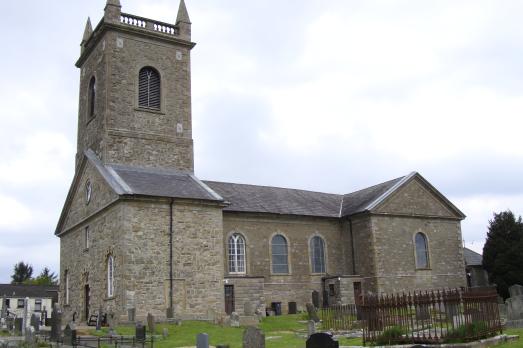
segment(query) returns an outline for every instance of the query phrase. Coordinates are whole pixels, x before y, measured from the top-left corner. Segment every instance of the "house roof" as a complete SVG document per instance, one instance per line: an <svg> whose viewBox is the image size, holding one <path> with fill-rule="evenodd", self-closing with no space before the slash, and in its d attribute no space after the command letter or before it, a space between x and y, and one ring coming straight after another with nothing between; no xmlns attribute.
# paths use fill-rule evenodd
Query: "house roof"
<svg viewBox="0 0 523 348"><path fill-rule="evenodd" d="M464 250L464 257L466 266L482 266L482 255L472 250L465 247L463 250Z"/></svg>
<svg viewBox="0 0 523 348"><path fill-rule="evenodd" d="M0 297L4 296L13 298L23 298L27 297L32 298L57 298L58 294L58 286L55 285L51 286L35 285L15 284L0 284Z"/></svg>
<svg viewBox="0 0 523 348"><path fill-rule="evenodd" d="M224 211L266 213L328 217L339 217L340 206L343 196L341 195L284 188L210 181L204 181L209 187L231 204L224 208Z"/></svg>

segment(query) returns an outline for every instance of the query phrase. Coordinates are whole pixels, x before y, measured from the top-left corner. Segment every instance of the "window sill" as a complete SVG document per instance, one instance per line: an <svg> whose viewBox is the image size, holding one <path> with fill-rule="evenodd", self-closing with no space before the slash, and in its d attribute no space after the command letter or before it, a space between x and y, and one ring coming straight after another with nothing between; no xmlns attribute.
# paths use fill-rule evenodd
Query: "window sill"
<svg viewBox="0 0 523 348"><path fill-rule="evenodd" d="M271 273L270 275L273 277L284 276L284 277L288 276L292 276L292 273Z"/></svg>
<svg viewBox="0 0 523 348"><path fill-rule="evenodd" d="M416 268L416 271L429 271L433 269L430 268Z"/></svg>
<svg viewBox="0 0 523 348"><path fill-rule="evenodd" d="M323 273L310 273L311 276L324 276L328 273L325 272L321 272Z"/></svg>
<svg viewBox="0 0 523 348"><path fill-rule="evenodd" d="M135 111L146 112L161 115L165 115L165 113L160 110L156 109L153 109L141 107L137 107L136 106Z"/></svg>
<svg viewBox="0 0 523 348"><path fill-rule="evenodd" d="M104 302L105 300L106 302L115 300L115 296L113 295L114 296L104 298Z"/></svg>

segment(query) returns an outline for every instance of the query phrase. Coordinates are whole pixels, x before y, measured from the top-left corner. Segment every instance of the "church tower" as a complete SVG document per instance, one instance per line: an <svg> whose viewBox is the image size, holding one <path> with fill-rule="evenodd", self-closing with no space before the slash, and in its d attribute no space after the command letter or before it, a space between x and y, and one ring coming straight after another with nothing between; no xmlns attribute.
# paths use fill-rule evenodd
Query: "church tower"
<svg viewBox="0 0 523 348"><path fill-rule="evenodd" d="M191 42L191 24L184 1L181 0L175 25L152 20L121 12L120 0L107 0L102 21L94 31L88 18L81 44L81 55L75 65L81 70L78 124L77 167L85 151L91 148L104 164L116 164L143 167L175 169L184 172L194 172L191 109L190 53L195 44Z"/></svg>

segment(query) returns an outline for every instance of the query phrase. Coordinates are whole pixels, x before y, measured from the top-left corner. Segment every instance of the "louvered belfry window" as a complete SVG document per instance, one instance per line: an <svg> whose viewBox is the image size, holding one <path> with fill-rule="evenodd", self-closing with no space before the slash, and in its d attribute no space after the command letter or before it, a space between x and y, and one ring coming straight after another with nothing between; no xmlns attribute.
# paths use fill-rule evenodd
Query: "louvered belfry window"
<svg viewBox="0 0 523 348"><path fill-rule="evenodd" d="M138 101L139 107L148 108L153 109L160 110L161 93L160 84L160 75L154 68L150 67L145 67L140 70L139 75L139 92Z"/></svg>

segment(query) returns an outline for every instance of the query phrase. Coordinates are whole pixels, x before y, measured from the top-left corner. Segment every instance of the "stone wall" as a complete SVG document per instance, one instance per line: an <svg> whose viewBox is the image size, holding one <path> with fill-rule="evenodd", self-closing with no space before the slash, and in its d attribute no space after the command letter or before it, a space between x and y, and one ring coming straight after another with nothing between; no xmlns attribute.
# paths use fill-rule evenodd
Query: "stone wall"
<svg viewBox="0 0 523 348"><path fill-rule="evenodd" d="M297 302L298 309L304 309L307 302L311 302L311 294L314 290L322 292L322 285L321 278L327 274L340 274L344 268L344 258L341 239L342 230L338 219L305 217L277 216L265 214L248 214L224 212L223 252L227 255L227 241L229 236L234 233L240 233L246 239L246 276L264 276L264 295L267 308L274 302L281 302L283 313L287 311L288 302ZM272 274L271 269L271 258L270 241L275 234L281 234L286 237L288 243L289 261L289 274ZM309 241L315 235L321 236L325 240L326 262L326 274L313 274L310 258ZM228 266L225 257L224 266L227 274Z"/></svg>
<svg viewBox="0 0 523 348"><path fill-rule="evenodd" d="M259 306L265 306L264 287L264 277L228 277L226 279L227 285L233 285L234 287L235 311L241 315L246 315L244 312L245 304L248 302L252 304L256 308Z"/></svg>
<svg viewBox="0 0 523 348"><path fill-rule="evenodd" d="M102 213L84 222L89 225L90 233L90 241L89 248L85 248L85 229L83 224L61 236L60 247L60 303L63 308L65 321L72 320L72 316L75 311L83 321L85 318L85 286L90 285L90 314L95 313L101 306L105 313L112 313L118 316L123 306L121 295L124 283L123 275L125 271L124 266L125 259L121 246L121 237L125 231L123 225L126 207L122 204L116 204L107 209ZM115 292L113 297L107 298L107 261L108 255L113 255L115 264L114 269L114 286ZM65 277L66 271L69 276L69 304L65 304Z"/></svg>
<svg viewBox="0 0 523 348"><path fill-rule="evenodd" d="M180 170L193 171L193 155L191 109L190 56L189 46L142 37L122 31L118 32L111 31L106 34L107 75L108 83L107 99L109 102L107 108L107 133L105 157L104 162L119 163L152 167L173 167ZM140 69L149 65L159 71L161 78L161 109L156 111L139 108L137 99L138 91L138 76Z"/></svg>

